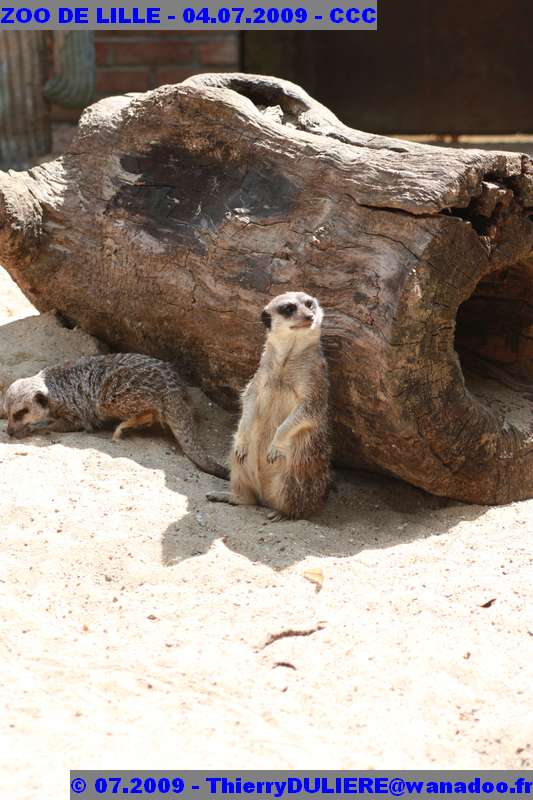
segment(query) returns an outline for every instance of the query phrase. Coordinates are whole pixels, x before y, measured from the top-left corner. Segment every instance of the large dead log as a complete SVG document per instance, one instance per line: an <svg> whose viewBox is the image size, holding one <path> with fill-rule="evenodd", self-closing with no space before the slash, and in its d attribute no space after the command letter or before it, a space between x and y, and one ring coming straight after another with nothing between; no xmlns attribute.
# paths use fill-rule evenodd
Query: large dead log
<svg viewBox="0 0 533 800"><path fill-rule="evenodd" d="M326 343L331 369L336 464L383 470L437 494L474 502L501 503L533 495L533 323L533 168L526 155L438 148L366 134L346 127L298 87L273 78L211 74L145 94L104 100L86 110L68 155L19 175L0 174L0 260L39 310L53 309L113 346L177 359L216 400L231 404L255 368L263 337L259 311L272 295L299 287L318 296L326 309Z"/></svg>

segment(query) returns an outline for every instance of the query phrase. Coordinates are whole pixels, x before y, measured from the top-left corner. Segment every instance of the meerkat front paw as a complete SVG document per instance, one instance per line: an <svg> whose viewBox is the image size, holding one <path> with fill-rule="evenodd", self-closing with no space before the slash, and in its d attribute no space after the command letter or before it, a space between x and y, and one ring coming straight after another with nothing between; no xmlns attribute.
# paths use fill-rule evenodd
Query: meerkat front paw
<svg viewBox="0 0 533 800"><path fill-rule="evenodd" d="M284 457L284 453L277 447L272 443L267 453L267 461L270 465L280 458Z"/></svg>
<svg viewBox="0 0 533 800"><path fill-rule="evenodd" d="M239 464L243 464L247 457L248 453L248 449L246 445L241 443L235 445L233 453L236 460Z"/></svg>

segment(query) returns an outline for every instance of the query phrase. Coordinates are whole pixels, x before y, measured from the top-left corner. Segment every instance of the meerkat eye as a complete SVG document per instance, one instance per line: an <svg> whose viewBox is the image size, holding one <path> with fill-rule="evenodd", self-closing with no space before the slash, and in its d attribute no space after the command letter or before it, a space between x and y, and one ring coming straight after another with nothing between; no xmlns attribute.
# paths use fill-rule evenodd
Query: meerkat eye
<svg viewBox="0 0 533 800"><path fill-rule="evenodd" d="M13 416L14 421L21 421L28 412L28 408L23 408L15 413Z"/></svg>
<svg viewBox="0 0 533 800"><path fill-rule="evenodd" d="M43 408L47 407L49 403L48 396L42 392L37 392L35 395L34 399L37 404Z"/></svg>
<svg viewBox="0 0 533 800"><path fill-rule="evenodd" d="M286 317L288 317L292 315L296 310L297 306L294 303L290 303L280 307L279 310L280 314Z"/></svg>
<svg viewBox="0 0 533 800"><path fill-rule="evenodd" d="M313 308L314 304L315 303L311 300L309 300L305 302L305 306L310 309Z"/></svg>

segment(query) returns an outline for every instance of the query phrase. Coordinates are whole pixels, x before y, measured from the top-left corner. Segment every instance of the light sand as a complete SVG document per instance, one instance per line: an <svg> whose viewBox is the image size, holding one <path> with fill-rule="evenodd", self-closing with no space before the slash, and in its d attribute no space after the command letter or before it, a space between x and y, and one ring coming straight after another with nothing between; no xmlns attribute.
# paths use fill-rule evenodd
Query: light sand
<svg viewBox="0 0 533 800"><path fill-rule="evenodd" d="M24 800L65 797L69 767L102 768L524 768L533 766L531 563L533 500L497 508L468 506L435 498L400 482L357 473L342 473L325 513L311 522L268 523L264 511L207 504L204 493L222 486L218 479L198 472L163 434L137 433L113 445L109 433L41 436L10 442L0 421L0 616L1 740L5 765L2 796ZM33 350L39 350L38 362L60 361L78 345L53 323L29 318L24 356L29 371ZM197 393L205 444L220 458L226 449L234 420ZM7 323L32 309L0 272L0 321ZM20 370L20 328L1 328L0 370ZM302 574L311 568L323 570L324 584L321 593ZM80 337L80 352L95 345ZM43 325L33 349L36 325Z"/></svg>

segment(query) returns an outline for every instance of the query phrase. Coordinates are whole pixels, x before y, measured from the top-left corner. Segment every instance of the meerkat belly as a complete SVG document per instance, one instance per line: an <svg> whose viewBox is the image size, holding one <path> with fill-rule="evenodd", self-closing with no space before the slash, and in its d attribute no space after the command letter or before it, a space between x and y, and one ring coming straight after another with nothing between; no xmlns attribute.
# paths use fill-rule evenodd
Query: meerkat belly
<svg viewBox="0 0 533 800"><path fill-rule="evenodd" d="M261 401L257 407L250 438L251 448L249 455L250 462L258 493L264 501L269 501L272 486L284 471L284 463L280 460L270 465L267 460L267 454L278 427L299 404L299 398L293 390L281 387L261 393Z"/></svg>

